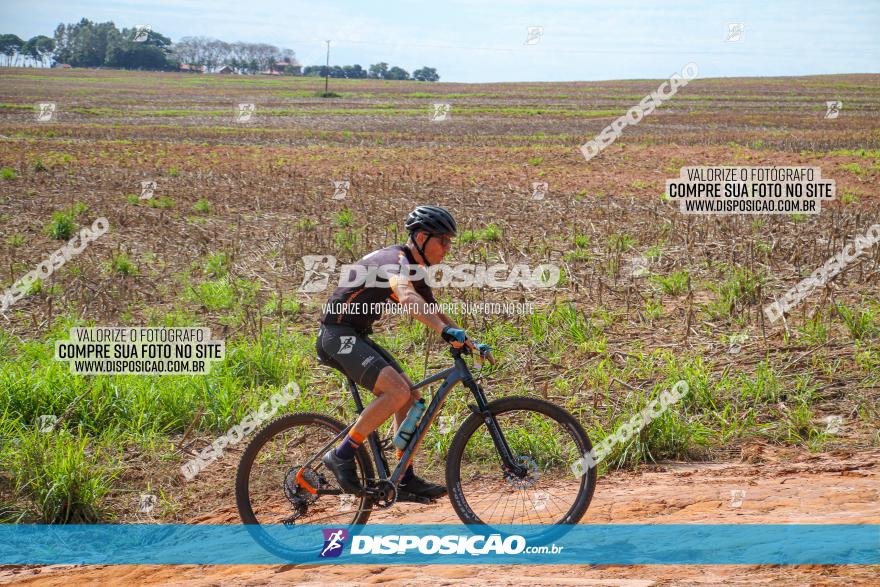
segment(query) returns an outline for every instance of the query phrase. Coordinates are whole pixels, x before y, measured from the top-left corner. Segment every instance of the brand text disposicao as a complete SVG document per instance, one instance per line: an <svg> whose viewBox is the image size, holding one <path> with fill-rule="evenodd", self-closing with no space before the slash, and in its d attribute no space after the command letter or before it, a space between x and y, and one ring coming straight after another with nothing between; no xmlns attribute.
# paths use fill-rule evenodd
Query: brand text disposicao
<svg viewBox="0 0 880 587"><path fill-rule="evenodd" d="M518 535L511 535L503 538L499 533L487 536L478 535L466 536L457 535L437 536L394 535L378 536L354 535L351 544L351 554L405 554L409 551L416 551L421 554L432 555L468 554L475 556L494 554L499 555L538 554L558 554L565 548L555 544L543 546L527 546L525 537Z"/></svg>

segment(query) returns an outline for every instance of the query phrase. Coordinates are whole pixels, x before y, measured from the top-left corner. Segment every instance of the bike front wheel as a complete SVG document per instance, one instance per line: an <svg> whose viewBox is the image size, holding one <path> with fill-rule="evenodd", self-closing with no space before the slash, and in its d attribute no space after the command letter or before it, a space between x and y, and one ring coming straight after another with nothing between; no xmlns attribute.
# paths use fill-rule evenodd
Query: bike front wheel
<svg viewBox="0 0 880 587"><path fill-rule="evenodd" d="M596 467L578 478L572 473L571 466L593 447L578 421L564 409L543 400L524 397L508 397L491 402L487 407L494 416L516 462L528 472L525 476L519 477L504 472L502 460L486 424L480 413L469 416L453 439L447 458L446 480L452 505L456 513L465 524L535 524L539 525L576 524L586 513L596 486Z"/></svg>

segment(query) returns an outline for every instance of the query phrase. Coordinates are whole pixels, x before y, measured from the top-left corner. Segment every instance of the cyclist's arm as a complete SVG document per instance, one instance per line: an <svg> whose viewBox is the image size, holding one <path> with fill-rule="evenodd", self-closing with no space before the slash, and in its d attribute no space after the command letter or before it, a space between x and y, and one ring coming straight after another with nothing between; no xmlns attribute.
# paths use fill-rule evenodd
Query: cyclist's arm
<svg viewBox="0 0 880 587"><path fill-rule="evenodd" d="M436 332L441 333L446 325L452 322L445 322L441 316L446 316L436 310L436 305L428 305L428 302L418 293L410 282L405 280L400 280L395 274L389 277L389 283L395 293L400 304L404 305L412 316ZM445 320L450 320L447 316Z"/></svg>

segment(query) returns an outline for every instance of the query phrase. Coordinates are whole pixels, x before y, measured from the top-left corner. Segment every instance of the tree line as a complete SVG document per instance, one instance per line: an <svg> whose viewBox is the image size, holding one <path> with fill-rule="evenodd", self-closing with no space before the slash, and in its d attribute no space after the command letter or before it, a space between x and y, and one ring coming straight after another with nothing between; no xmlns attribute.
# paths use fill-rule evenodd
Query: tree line
<svg viewBox="0 0 880 587"><path fill-rule="evenodd" d="M361 65L307 66L303 69L297 61L293 50L264 43L228 42L206 37L184 37L174 44L170 38L148 28L117 28L113 22L97 23L84 18L77 23L57 25L52 39L41 34L26 41L13 34L0 34L0 51L7 66L49 66L55 63L69 64L73 67L106 67L130 69L177 70L184 64L210 70L222 66L228 66L238 73L253 74L265 71L275 71L288 74L353 79L365 78L393 80L439 81L436 68L424 67L410 73L400 67L381 62L364 69Z"/></svg>
<svg viewBox="0 0 880 587"><path fill-rule="evenodd" d="M355 79L364 79L362 78L393 80L408 80L437 82L439 78L436 69L427 66L413 71L412 75L405 70L397 66L389 67L388 63L382 62L368 66L368 70L363 69L360 64L340 66L308 66L303 69L303 75L308 76Z"/></svg>

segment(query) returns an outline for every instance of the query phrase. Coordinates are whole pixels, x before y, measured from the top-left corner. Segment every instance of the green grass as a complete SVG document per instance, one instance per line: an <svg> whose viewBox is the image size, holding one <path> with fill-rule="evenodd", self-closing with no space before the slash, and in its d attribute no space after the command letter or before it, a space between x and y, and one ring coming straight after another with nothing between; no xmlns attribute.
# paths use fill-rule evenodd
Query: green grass
<svg viewBox="0 0 880 587"><path fill-rule="evenodd" d="M167 196L162 196L158 198L152 198L145 200L147 206L152 208L163 209L167 209L171 208L175 206L175 201Z"/></svg>
<svg viewBox="0 0 880 587"><path fill-rule="evenodd" d="M501 241L503 234L502 229L494 223L490 223L487 227L481 230L464 230L459 237L459 241L462 243L467 243L476 241L493 242Z"/></svg>
<svg viewBox="0 0 880 587"><path fill-rule="evenodd" d="M750 304L757 303L759 287L764 283L765 278L762 272L754 271L744 267L732 267L727 270L727 278L719 285L711 285L710 288L717 293L717 299L707 306L708 313L714 318L728 318L738 306L741 309Z"/></svg>
<svg viewBox="0 0 880 587"><path fill-rule="evenodd" d="M334 224L341 228L345 228L353 226L353 215L352 211L346 208L342 210L334 215Z"/></svg>
<svg viewBox="0 0 880 587"><path fill-rule="evenodd" d="M200 199L194 205L192 209L194 212L202 214L208 214L212 211L212 207L210 203L207 199Z"/></svg>
<svg viewBox="0 0 880 587"><path fill-rule="evenodd" d="M24 235L20 233L15 233L6 238L6 244L11 247L18 247L23 245L26 243L26 239Z"/></svg>
<svg viewBox="0 0 880 587"><path fill-rule="evenodd" d="M17 176L15 172L12 168L7 167L3 167L0 171L0 178L7 180L15 179Z"/></svg>
<svg viewBox="0 0 880 587"><path fill-rule="evenodd" d="M665 276L656 274L652 274L649 279L659 290L668 295L675 296L681 295L687 291L688 285L689 274L687 270L680 270Z"/></svg>
<svg viewBox="0 0 880 587"><path fill-rule="evenodd" d="M108 517L102 508L102 500L109 493L111 484L119 472L119 466L111 461L108 465L103 450L95 450L88 437L62 429L57 429L48 433L33 429L20 431L14 439L18 441L15 450L7 452L3 459L2 468L16 472L15 492L31 504L32 517L40 523L57 524L100 522Z"/></svg>
<svg viewBox="0 0 880 587"><path fill-rule="evenodd" d="M50 223L44 228L47 234L56 240L69 240L78 227L75 221L75 214L69 211L63 211L54 213Z"/></svg>
<svg viewBox="0 0 880 587"><path fill-rule="evenodd" d="M125 252L117 252L112 255L110 263L110 269L114 272L124 276L128 276L137 274L137 268Z"/></svg>

